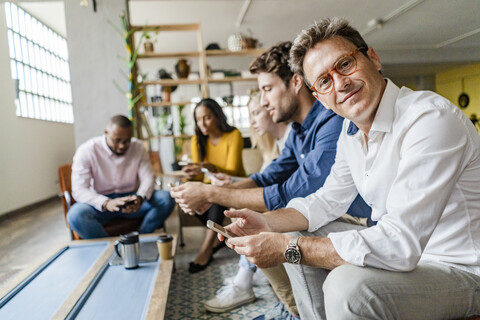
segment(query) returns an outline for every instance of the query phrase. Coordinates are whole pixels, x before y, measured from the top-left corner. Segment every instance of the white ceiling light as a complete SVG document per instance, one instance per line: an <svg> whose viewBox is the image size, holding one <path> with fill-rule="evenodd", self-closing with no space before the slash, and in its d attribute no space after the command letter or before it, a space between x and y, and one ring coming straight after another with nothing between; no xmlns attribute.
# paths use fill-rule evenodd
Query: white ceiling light
<svg viewBox="0 0 480 320"><path fill-rule="evenodd" d="M374 30L381 29L385 23L394 18L397 17L425 1L426 0L412 0L399 7L382 18L369 20L367 24L367 29L365 29L362 33L361 31L362 36L365 36L374 31Z"/></svg>

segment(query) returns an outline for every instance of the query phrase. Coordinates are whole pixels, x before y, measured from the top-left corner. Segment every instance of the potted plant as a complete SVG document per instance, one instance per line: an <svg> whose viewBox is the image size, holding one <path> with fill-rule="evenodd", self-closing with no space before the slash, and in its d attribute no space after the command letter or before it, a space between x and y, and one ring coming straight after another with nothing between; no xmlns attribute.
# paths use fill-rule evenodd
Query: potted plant
<svg viewBox="0 0 480 320"><path fill-rule="evenodd" d="M152 38L152 35L150 31L145 30L144 33L144 39L145 39L143 44L145 53L150 53L154 52L154 42L158 41L157 40L155 36L155 38ZM159 33L157 32L159 31L155 32L155 35Z"/></svg>

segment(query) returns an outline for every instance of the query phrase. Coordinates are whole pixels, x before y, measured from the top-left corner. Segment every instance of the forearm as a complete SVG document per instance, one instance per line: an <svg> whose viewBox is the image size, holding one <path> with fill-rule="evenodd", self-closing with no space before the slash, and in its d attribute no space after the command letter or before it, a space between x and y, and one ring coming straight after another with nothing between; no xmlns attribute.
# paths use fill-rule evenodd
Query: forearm
<svg viewBox="0 0 480 320"><path fill-rule="evenodd" d="M325 237L300 237L298 244L302 256L301 261L302 264L318 267L329 270L331 270L341 265L348 263L339 256L334 247L330 239Z"/></svg>
<svg viewBox="0 0 480 320"><path fill-rule="evenodd" d="M250 178L245 178L240 181L227 185L223 186L226 188L237 189L256 188L258 187L256 183Z"/></svg>
<svg viewBox="0 0 480 320"><path fill-rule="evenodd" d="M89 204L90 205L101 211L102 210L102 206L106 200L109 200L106 196L99 194L94 191L90 189L81 188L77 188L72 190L72 195L76 202Z"/></svg>
<svg viewBox="0 0 480 320"><path fill-rule="evenodd" d="M265 212L264 216L271 232L277 232L281 233L308 230L308 220L298 211L292 208L284 208L273 211Z"/></svg>
<svg viewBox="0 0 480 320"><path fill-rule="evenodd" d="M268 210L265 204L263 197L263 188L252 188L236 189L214 186L208 186L208 190L206 194L207 202L214 203L227 207L237 208L238 209L247 208L255 211L264 212Z"/></svg>

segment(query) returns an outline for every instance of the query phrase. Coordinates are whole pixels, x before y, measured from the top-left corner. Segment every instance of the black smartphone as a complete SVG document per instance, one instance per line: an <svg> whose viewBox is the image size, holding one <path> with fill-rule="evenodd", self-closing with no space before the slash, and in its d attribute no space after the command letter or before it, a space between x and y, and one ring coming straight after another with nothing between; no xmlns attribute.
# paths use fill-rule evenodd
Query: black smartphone
<svg viewBox="0 0 480 320"><path fill-rule="evenodd" d="M121 206L119 207L123 209L124 208L134 203L136 199L132 199L134 200L130 200L126 202Z"/></svg>

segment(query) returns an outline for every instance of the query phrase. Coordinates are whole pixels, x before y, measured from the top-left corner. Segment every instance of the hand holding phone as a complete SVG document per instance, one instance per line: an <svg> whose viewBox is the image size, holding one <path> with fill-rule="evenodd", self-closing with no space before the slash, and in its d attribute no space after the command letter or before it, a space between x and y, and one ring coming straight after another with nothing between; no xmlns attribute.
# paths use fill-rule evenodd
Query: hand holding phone
<svg viewBox="0 0 480 320"><path fill-rule="evenodd" d="M123 205L122 207L125 207L135 203L136 199L134 199L132 200L126 201Z"/></svg>
<svg viewBox="0 0 480 320"><path fill-rule="evenodd" d="M234 235L229 233L225 228L218 224L210 220L208 220L207 223L207 227L212 230L222 235L226 238L229 239L233 237L234 237Z"/></svg>
<svg viewBox="0 0 480 320"><path fill-rule="evenodd" d="M204 173L210 181L211 179L212 181L212 176L214 179L214 175L206 168L204 167L202 168L201 169L202 173Z"/></svg>
<svg viewBox="0 0 480 320"><path fill-rule="evenodd" d="M119 208L120 209L122 213L131 213L135 212L139 210L143 202L143 198L140 196L137 195L133 196L128 196L126 201L123 197L124 204L120 205ZM134 197L133 199L131 198Z"/></svg>

